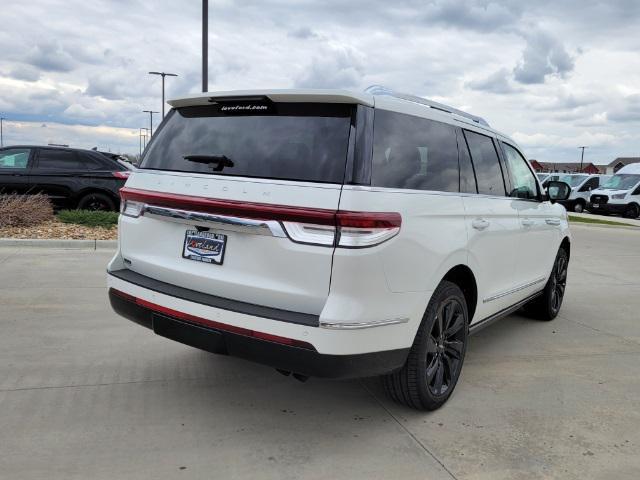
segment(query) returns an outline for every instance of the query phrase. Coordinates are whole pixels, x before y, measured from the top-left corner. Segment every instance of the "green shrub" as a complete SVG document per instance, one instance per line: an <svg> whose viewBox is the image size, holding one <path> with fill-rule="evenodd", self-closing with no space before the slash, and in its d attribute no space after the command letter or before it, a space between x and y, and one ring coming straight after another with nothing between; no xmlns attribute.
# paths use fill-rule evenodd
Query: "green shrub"
<svg viewBox="0 0 640 480"><path fill-rule="evenodd" d="M64 223L77 224L92 227L104 227L108 228L117 225L119 212L103 211L77 210L62 210L58 212L57 219Z"/></svg>
<svg viewBox="0 0 640 480"><path fill-rule="evenodd" d="M33 195L29 195L8 194L6 195L0 195L0 227L25 227L36 226L53 218L53 209L50 201L47 196L41 194Z"/></svg>

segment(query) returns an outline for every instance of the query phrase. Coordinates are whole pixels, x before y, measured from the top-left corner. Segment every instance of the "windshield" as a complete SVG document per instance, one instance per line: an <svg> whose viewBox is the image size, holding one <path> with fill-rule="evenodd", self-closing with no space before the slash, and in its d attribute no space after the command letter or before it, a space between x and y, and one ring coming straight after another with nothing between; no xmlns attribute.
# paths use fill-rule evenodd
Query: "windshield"
<svg viewBox="0 0 640 480"><path fill-rule="evenodd" d="M568 184L572 187L576 187L580 185L588 176L586 175L563 175L559 177L558 181L564 182Z"/></svg>
<svg viewBox="0 0 640 480"><path fill-rule="evenodd" d="M141 161L140 168L237 176L333 183L343 183L345 171L351 121L352 106L343 104L273 103L264 103L256 105L234 104L188 107L172 110L150 144Z"/></svg>
<svg viewBox="0 0 640 480"><path fill-rule="evenodd" d="M640 180L640 174L617 174L612 177L604 183L605 184L599 188L613 190L626 190L630 189L636 185Z"/></svg>

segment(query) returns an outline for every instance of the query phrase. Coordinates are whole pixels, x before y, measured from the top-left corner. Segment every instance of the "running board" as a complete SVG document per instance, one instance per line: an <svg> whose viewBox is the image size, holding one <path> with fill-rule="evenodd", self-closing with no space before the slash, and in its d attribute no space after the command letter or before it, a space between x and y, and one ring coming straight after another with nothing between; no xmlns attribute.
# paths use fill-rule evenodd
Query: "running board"
<svg viewBox="0 0 640 480"><path fill-rule="evenodd" d="M469 334L474 334L498 320L516 311L527 303L541 295L545 291L543 289L509 307L506 308L469 326Z"/></svg>

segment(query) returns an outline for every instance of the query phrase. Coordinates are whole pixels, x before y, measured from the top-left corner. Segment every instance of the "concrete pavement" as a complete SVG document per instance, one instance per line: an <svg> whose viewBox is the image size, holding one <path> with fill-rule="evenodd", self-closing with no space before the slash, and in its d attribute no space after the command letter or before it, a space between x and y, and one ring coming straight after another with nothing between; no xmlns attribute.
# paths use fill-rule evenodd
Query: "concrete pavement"
<svg viewBox="0 0 640 480"><path fill-rule="evenodd" d="M547 324L515 315L494 324L472 338L460 382L448 405L433 413L416 412L388 401L376 379L337 382L312 379L303 385L268 368L236 359L211 355L162 338L113 314L108 307L103 270L111 254L107 251L0 248L0 479L97 479L254 478L279 479L515 479L637 479L640 468L640 376L640 232L628 229L596 228L576 225L567 295L559 318Z"/></svg>

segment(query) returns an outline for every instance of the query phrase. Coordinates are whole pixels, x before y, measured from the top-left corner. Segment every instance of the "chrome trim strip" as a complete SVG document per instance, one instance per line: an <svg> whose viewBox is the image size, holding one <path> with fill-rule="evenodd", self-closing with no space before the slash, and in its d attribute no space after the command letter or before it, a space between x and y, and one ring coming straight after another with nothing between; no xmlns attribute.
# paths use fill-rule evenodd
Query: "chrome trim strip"
<svg viewBox="0 0 640 480"><path fill-rule="evenodd" d="M287 236L283 228L279 222L274 220L259 220L220 215L162 207L150 205L145 205L142 210L141 215L152 217L157 217L166 220L182 224L195 225L195 224L209 226L222 230L233 231L252 234L263 235L286 238Z"/></svg>
<svg viewBox="0 0 640 480"><path fill-rule="evenodd" d="M351 330L371 328L376 327L390 325L407 323L409 320L409 318L399 318L395 319L381 320L366 322L354 322L350 323L328 322L323 322L321 321L319 326L322 328L338 330Z"/></svg>
<svg viewBox="0 0 640 480"><path fill-rule="evenodd" d="M504 292L495 295L487 298L483 300L483 303L487 303L512 294L530 287L545 281L544 277L539 278L533 281Z"/></svg>

